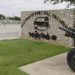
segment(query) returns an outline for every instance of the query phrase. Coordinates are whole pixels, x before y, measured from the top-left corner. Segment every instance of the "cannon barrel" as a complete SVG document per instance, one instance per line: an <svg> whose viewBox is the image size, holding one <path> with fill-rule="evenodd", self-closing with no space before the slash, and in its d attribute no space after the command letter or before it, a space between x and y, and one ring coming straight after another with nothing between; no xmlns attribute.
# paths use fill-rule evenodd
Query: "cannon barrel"
<svg viewBox="0 0 75 75"><path fill-rule="evenodd" d="M64 31L68 34L68 37L75 38L75 29L73 28L68 27L70 28L60 27L58 28Z"/></svg>
<svg viewBox="0 0 75 75"><path fill-rule="evenodd" d="M60 29L67 32L68 33L74 34L75 36L75 30L71 28L69 28L59 27L59 29Z"/></svg>
<svg viewBox="0 0 75 75"><path fill-rule="evenodd" d="M69 29L75 32L75 28L71 27Z"/></svg>

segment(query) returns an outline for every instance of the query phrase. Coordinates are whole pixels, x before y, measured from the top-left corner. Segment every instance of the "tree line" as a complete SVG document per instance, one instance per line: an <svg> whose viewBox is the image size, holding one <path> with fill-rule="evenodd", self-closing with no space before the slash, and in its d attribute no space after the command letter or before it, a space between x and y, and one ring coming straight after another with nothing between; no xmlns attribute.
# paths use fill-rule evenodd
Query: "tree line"
<svg viewBox="0 0 75 75"><path fill-rule="evenodd" d="M21 21L21 18L17 16L11 17L6 17L5 15L1 14L0 15L0 20L4 20L7 19L12 20L16 20Z"/></svg>
<svg viewBox="0 0 75 75"><path fill-rule="evenodd" d="M70 3L71 4L67 5L67 9L70 5L74 4L75 6L75 0L44 0L44 4L45 3L48 1L52 2L53 1L55 2L52 4L56 5L55 4L63 2L63 1L70 2Z"/></svg>

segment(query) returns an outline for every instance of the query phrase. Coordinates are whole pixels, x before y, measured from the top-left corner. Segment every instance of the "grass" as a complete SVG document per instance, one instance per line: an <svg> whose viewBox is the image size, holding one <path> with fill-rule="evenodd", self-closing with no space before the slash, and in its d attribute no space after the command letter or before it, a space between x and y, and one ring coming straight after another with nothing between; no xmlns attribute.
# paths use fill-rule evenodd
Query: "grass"
<svg viewBox="0 0 75 75"><path fill-rule="evenodd" d="M66 47L55 45L50 44L42 42L37 42L28 40L18 39L19 40L14 40L0 41L0 75L27 75L27 74L19 70L18 67L24 65L34 62L40 60L50 57L51 57L58 54L66 52L68 49L67 47Z"/></svg>

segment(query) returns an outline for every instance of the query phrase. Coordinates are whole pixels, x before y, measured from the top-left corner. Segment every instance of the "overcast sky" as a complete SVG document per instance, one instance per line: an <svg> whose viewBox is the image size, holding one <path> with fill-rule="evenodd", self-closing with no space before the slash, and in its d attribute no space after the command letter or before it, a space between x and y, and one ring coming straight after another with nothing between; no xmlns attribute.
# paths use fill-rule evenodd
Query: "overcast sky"
<svg viewBox="0 0 75 75"><path fill-rule="evenodd" d="M20 12L23 11L30 9L34 7L34 5L38 5L36 4L40 5L40 2L42 5L43 1L44 0L0 0L0 15L1 13L7 15L8 16L19 15L20 17Z"/></svg>
<svg viewBox="0 0 75 75"><path fill-rule="evenodd" d="M49 3L44 4L43 1L45 0L0 0L0 14L3 14L7 16L14 16L12 15L16 16L20 16L21 12L22 11L35 10L42 10L49 9L47 10L52 9L54 9L55 7L55 9L59 7L61 8L65 8L66 7L66 3L65 3L61 5L61 4L53 6L53 5L48 2ZM62 6L59 6L60 5Z"/></svg>

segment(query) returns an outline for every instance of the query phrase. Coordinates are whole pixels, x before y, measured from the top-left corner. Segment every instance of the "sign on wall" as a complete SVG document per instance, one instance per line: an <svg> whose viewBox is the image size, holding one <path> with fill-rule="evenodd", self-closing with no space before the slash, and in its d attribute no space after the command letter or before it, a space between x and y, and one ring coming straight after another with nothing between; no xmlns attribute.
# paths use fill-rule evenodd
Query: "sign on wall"
<svg viewBox="0 0 75 75"><path fill-rule="evenodd" d="M21 27L23 27L28 20L29 20L33 17L37 16L33 21L33 28L34 32L29 31L28 33L29 37L31 37L37 40L38 38L39 40L43 38L43 39L50 40L50 39L55 40L57 39L57 36L55 35L50 35L49 32L43 33L46 31L51 28L51 26L49 22L50 22L50 18L53 18L57 21L62 25L65 27L67 27L66 23L59 17L57 15L53 14L48 11L36 11L38 12L34 12L29 15L28 14L28 18L27 16L22 23ZM43 15L45 16L42 16ZM40 17L39 18L39 16L40 16ZM40 33L39 34L39 32L40 32Z"/></svg>

